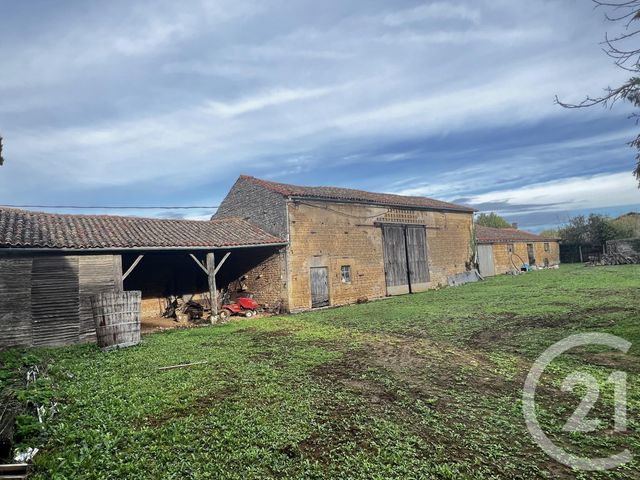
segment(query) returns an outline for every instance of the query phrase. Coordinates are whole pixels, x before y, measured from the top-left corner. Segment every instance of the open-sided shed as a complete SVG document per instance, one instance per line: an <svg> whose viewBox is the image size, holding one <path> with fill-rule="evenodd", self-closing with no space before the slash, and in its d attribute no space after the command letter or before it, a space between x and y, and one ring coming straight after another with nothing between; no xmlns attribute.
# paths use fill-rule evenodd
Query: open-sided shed
<svg viewBox="0 0 640 480"><path fill-rule="evenodd" d="M113 290L142 290L143 301L149 302L172 295L199 294L208 299L215 314L219 288L253 272L269 269L272 274L257 294L271 300L278 297L280 290L278 275L280 251L286 242L239 218L228 218L210 221L178 220L96 215L60 215L5 208L0 208L0 348L18 345L60 345L94 340L94 326L89 301L90 295Z"/></svg>

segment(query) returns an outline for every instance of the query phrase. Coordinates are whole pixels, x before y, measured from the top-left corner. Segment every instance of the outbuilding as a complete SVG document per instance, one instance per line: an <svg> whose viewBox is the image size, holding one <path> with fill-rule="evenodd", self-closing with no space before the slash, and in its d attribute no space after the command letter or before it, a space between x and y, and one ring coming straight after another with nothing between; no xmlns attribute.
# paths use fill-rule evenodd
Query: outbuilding
<svg viewBox="0 0 640 480"><path fill-rule="evenodd" d="M474 248L472 238L474 209L464 206L424 197L376 193L345 188L299 186L274 182L243 175L235 183L213 218L241 217L276 237L289 240L287 247L277 254L286 274L286 282L281 283L281 295L289 311L297 311L312 308L345 304L392 295L418 292L449 283L449 278L472 268Z"/></svg>
<svg viewBox="0 0 640 480"><path fill-rule="evenodd" d="M478 263L480 274L484 277L507 273L514 271L520 271L523 266L549 267L560 264L559 247L559 240L554 238L548 238L525 231L512 228L495 228L476 225L475 231Z"/></svg>
<svg viewBox="0 0 640 480"><path fill-rule="evenodd" d="M263 274L262 286L255 292L257 301L265 303L279 297L278 283L283 273L266 261L284 247L285 241L239 218L227 218L209 221L172 220L96 215L70 215L52 214L5 208L0 208L0 348L10 346L49 346L96 340L89 299L91 295L108 291L141 290L143 299L143 315L160 316L165 306L166 297L198 296L216 312L218 288L234 283L248 271L261 267L269 274Z"/></svg>

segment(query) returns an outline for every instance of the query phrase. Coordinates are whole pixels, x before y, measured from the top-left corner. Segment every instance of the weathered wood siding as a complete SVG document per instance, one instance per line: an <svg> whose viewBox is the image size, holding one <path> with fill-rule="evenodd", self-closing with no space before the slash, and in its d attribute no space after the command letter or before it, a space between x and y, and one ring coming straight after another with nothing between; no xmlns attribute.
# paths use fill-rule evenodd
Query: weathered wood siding
<svg viewBox="0 0 640 480"><path fill-rule="evenodd" d="M31 290L32 258L0 258L0 347L14 346L27 346L32 344Z"/></svg>
<svg viewBox="0 0 640 480"><path fill-rule="evenodd" d="M330 305L329 304L328 267L313 267L310 269L311 283L311 297L312 307L315 308L321 307Z"/></svg>
<svg viewBox="0 0 640 480"><path fill-rule="evenodd" d="M79 290L78 261L77 257L59 256L37 257L33 259L32 268L32 283L31 306L33 325L33 346L56 346L79 342Z"/></svg>
<svg viewBox="0 0 640 480"><path fill-rule="evenodd" d="M426 231L424 227L418 226L407 226L405 231L407 243L407 251L409 271L412 292L425 291L428 287L429 277L427 253Z"/></svg>
<svg viewBox="0 0 640 480"><path fill-rule="evenodd" d="M384 262L384 268L387 292L390 295L402 294L409 293L409 280L407 264L407 249L406 251L404 228L401 226L383 226Z"/></svg>
<svg viewBox="0 0 640 480"><path fill-rule="evenodd" d="M15 346L50 346L70 344L82 341L95 341L95 329L88 299L91 294L121 289L120 255L96 255L82 256L60 255L41 255L25 256L12 255L0 258L0 348Z"/></svg>
<svg viewBox="0 0 640 480"><path fill-rule="evenodd" d="M79 321L80 325L79 337L79 341L83 342L90 341L95 341L95 327L90 299L92 295L116 291L122 291L122 276L121 257L118 255L94 255L79 257L79 292L80 308L79 313L80 317Z"/></svg>

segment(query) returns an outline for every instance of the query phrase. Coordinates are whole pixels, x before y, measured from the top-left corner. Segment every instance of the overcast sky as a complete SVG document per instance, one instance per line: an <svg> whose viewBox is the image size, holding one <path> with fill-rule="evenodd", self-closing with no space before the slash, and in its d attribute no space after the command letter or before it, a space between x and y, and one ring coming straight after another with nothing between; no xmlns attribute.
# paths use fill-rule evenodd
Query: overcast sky
<svg viewBox="0 0 640 480"><path fill-rule="evenodd" d="M294 184L343 186L378 191L427 196L472 204L483 210L496 211L534 230L566 220L569 214L595 210L614 214L640 208L640 195L633 177L634 153L626 144L638 129L627 117L629 108L567 110L553 104L555 95L566 101L577 101L625 78L599 46L610 26L588 0L350 1L108 1L2 1L0 16L0 132L4 138L6 164L0 168L0 204L154 205L218 205L240 173ZM143 215L206 217L211 211L124 211Z"/></svg>

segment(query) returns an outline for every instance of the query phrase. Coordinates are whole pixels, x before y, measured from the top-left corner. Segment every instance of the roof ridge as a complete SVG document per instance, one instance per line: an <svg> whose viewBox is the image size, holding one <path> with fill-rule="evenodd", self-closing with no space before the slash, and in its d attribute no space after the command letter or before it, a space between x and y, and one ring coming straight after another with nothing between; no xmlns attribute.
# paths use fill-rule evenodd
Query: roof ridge
<svg viewBox="0 0 640 480"><path fill-rule="evenodd" d="M395 193L374 192L365 190L346 187L324 186L309 186L289 184L262 179L252 176L243 174L238 178L250 182L287 197L302 197L324 199L351 200L360 201L364 203L372 203L393 205L409 207L418 207L440 209L447 209L474 212L473 208L425 196L404 195Z"/></svg>
<svg viewBox="0 0 640 480"><path fill-rule="evenodd" d="M68 213L46 212L38 210L31 210L12 207L4 207L0 206L0 212L5 211L9 211L23 214L47 216L52 217L77 218L93 218L98 219L102 218L111 219L137 220L160 221L183 222L204 222L219 221L223 219L212 219L204 220L177 218L155 217L149 217L134 215L93 214L79 213ZM232 216L224 218L231 219L241 219L243 218Z"/></svg>

